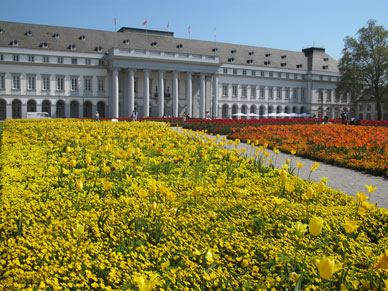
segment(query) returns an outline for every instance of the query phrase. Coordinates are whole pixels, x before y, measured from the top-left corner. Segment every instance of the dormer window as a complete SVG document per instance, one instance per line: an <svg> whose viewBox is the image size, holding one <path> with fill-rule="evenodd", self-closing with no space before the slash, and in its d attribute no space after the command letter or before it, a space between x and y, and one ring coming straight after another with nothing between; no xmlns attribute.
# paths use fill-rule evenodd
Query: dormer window
<svg viewBox="0 0 388 291"><path fill-rule="evenodd" d="M212 50L213 52L217 52L218 50L218 48L213 48Z"/></svg>
<svg viewBox="0 0 388 291"><path fill-rule="evenodd" d="M301 64L296 65L297 68L302 68L303 65Z"/></svg>
<svg viewBox="0 0 388 291"><path fill-rule="evenodd" d="M272 54L269 53L265 54L265 57L270 57L271 55Z"/></svg>
<svg viewBox="0 0 388 291"><path fill-rule="evenodd" d="M152 41L151 46L156 46L157 44L157 42L153 42Z"/></svg>
<svg viewBox="0 0 388 291"><path fill-rule="evenodd" d="M123 42L124 44L129 45L130 42L129 39L125 39Z"/></svg>
<svg viewBox="0 0 388 291"><path fill-rule="evenodd" d="M42 48L48 48L48 43L47 42L43 42L41 45Z"/></svg>
<svg viewBox="0 0 388 291"><path fill-rule="evenodd" d="M235 49L230 51L232 52L231 53L233 54L237 52Z"/></svg>
<svg viewBox="0 0 388 291"><path fill-rule="evenodd" d="M326 63L329 59L328 58L324 58L324 60Z"/></svg>
<svg viewBox="0 0 388 291"><path fill-rule="evenodd" d="M326 65L321 68L325 69L328 69L328 66Z"/></svg>
<svg viewBox="0 0 388 291"><path fill-rule="evenodd" d="M27 36L31 37L32 35L32 31L28 31L24 34Z"/></svg>
<svg viewBox="0 0 388 291"><path fill-rule="evenodd" d="M79 40L86 40L86 36L85 35L81 35L79 38Z"/></svg>
<svg viewBox="0 0 388 291"><path fill-rule="evenodd" d="M55 33L54 35L53 33L53 38L54 38L58 39L60 36L60 34L59 33Z"/></svg>
<svg viewBox="0 0 388 291"><path fill-rule="evenodd" d="M270 61L266 61L265 60L264 65L270 65Z"/></svg>
<svg viewBox="0 0 388 291"><path fill-rule="evenodd" d="M284 59L288 56L285 55L282 55L281 58Z"/></svg>
<svg viewBox="0 0 388 291"><path fill-rule="evenodd" d="M233 58L228 58L228 62L234 62L235 59Z"/></svg>
<svg viewBox="0 0 388 291"><path fill-rule="evenodd" d="M177 47L178 48L183 48L183 45L182 44L178 44Z"/></svg>
<svg viewBox="0 0 388 291"><path fill-rule="evenodd" d="M72 50L76 50L76 45L74 44L70 44L68 48L68 49Z"/></svg>
<svg viewBox="0 0 388 291"><path fill-rule="evenodd" d="M283 67L287 66L287 63L281 63L282 68Z"/></svg>
<svg viewBox="0 0 388 291"><path fill-rule="evenodd" d="M103 47L101 46L99 46L94 49L98 52L102 52L103 51Z"/></svg>
<svg viewBox="0 0 388 291"><path fill-rule="evenodd" d="M248 54L251 56L254 55L254 51L250 51Z"/></svg>
<svg viewBox="0 0 388 291"><path fill-rule="evenodd" d="M249 64L252 64L254 62L252 61L254 60L251 59L247 60L248 65Z"/></svg>
<svg viewBox="0 0 388 291"><path fill-rule="evenodd" d="M13 46L18 46L19 44L20 43L16 40L14 40L9 44Z"/></svg>

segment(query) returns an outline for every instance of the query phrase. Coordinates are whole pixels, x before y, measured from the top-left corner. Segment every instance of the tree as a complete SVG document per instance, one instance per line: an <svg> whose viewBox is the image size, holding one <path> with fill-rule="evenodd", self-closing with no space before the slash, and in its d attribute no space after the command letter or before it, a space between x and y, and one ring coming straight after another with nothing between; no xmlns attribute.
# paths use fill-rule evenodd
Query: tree
<svg viewBox="0 0 388 291"><path fill-rule="evenodd" d="M361 98L376 102L376 111L378 119L382 120L382 104L388 101L388 31L382 26L376 26L376 20L369 20L366 27L359 29L357 33L357 39L349 36L345 37L345 45L342 53L342 57L339 61L339 69L341 73L341 77L336 90L336 94L350 94L352 103L357 103Z"/></svg>

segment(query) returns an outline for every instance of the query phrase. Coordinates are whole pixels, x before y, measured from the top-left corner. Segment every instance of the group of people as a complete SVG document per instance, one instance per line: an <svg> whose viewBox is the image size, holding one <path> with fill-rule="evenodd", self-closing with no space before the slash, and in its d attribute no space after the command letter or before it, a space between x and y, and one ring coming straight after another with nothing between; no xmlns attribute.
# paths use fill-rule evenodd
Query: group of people
<svg viewBox="0 0 388 291"><path fill-rule="evenodd" d="M131 117L133 121L137 121L138 115L138 113L136 109L134 109L131 114ZM100 120L100 116L98 111L96 111L95 116L95 120L98 121Z"/></svg>

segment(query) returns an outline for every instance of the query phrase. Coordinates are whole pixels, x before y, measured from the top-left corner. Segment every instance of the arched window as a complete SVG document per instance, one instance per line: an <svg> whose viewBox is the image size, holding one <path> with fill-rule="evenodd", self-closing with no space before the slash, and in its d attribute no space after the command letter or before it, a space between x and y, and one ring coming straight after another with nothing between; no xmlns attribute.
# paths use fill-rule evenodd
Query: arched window
<svg viewBox="0 0 388 291"><path fill-rule="evenodd" d="M32 100L29 100L27 103L27 112L36 112L36 101Z"/></svg>
<svg viewBox="0 0 388 291"><path fill-rule="evenodd" d="M46 100L45 99L42 103L42 112L46 112L50 115L48 116L51 116L51 105L50 101Z"/></svg>
<svg viewBox="0 0 388 291"><path fill-rule="evenodd" d="M92 108L92 103L90 101L86 101L84 104L83 115L84 118L92 118L92 113L93 115Z"/></svg>
<svg viewBox="0 0 388 291"><path fill-rule="evenodd" d="M97 103L97 110L99 113L100 117L106 117L105 114L105 103L101 101Z"/></svg>
<svg viewBox="0 0 388 291"><path fill-rule="evenodd" d="M247 114L247 106L246 105L242 105L241 109L241 113L246 114ZM243 119L246 119L248 117L246 116L242 116Z"/></svg>
<svg viewBox="0 0 388 291"><path fill-rule="evenodd" d="M225 103L222 107L222 118L227 119L225 118L229 118L228 117L229 106L226 104Z"/></svg>
<svg viewBox="0 0 388 291"><path fill-rule="evenodd" d="M65 116L65 105L64 101L60 100L59 100L56 105L56 117L61 118L65 118L66 114Z"/></svg>
<svg viewBox="0 0 388 291"><path fill-rule="evenodd" d="M79 105L77 101L72 101L70 104L70 117L73 118L79 118Z"/></svg>
<svg viewBox="0 0 388 291"><path fill-rule="evenodd" d="M14 100L12 103L12 118L15 119L20 119L22 117L21 114L21 110L22 104L20 100Z"/></svg>
<svg viewBox="0 0 388 291"><path fill-rule="evenodd" d="M238 117L234 114L238 113L238 106L237 105L233 105L232 108L232 118L235 119Z"/></svg>
<svg viewBox="0 0 388 291"><path fill-rule="evenodd" d="M2 99L0 99L0 120L5 120L6 118L6 101Z"/></svg>

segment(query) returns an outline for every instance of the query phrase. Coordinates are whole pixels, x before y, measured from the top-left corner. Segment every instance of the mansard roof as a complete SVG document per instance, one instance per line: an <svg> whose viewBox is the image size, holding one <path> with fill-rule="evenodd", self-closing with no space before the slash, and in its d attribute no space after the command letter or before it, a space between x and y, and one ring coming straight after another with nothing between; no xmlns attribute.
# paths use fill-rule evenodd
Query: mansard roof
<svg viewBox="0 0 388 291"><path fill-rule="evenodd" d="M333 73L339 73L336 60L325 53L324 49L316 48L305 49L301 52L278 49L259 47L226 43L180 38L173 37L173 33L153 30L137 29L123 27L118 32L76 28L9 22L0 21L0 47L12 47L11 43L16 40L19 48L30 49L46 49L52 51L91 53L98 55L106 53L112 48L151 50L156 50L172 52L218 56L221 64L229 65L265 67L276 69L309 70Z"/></svg>

